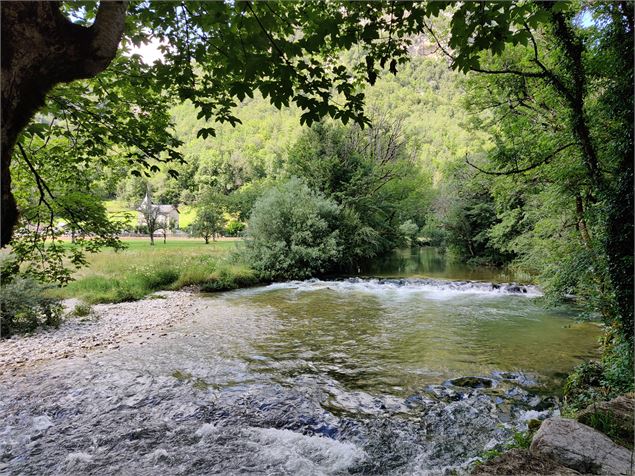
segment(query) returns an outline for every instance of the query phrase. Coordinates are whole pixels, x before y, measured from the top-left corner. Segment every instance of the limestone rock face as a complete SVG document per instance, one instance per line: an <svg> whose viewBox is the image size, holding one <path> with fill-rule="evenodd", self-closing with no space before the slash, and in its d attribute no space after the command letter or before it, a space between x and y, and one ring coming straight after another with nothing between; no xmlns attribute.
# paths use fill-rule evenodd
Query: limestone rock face
<svg viewBox="0 0 635 476"><path fill-rule="evenodd" d="M632 448L634 440L635 416L635 399L632 394L620 396L610 401L596 403L588 407L577 415L577 420L582 423L598 430L606 434L619 444Z"/></svg>
<svg viewBox="0 0 635 476"><path fill-rule="evenodd" d="M616 444L603 434L589 427L574 420L558 418L551 418L544 421L531 444L530 451L535 455L549 457L561 464L584 474L617 475L632 475L632 453L625 448Z"/></svg>

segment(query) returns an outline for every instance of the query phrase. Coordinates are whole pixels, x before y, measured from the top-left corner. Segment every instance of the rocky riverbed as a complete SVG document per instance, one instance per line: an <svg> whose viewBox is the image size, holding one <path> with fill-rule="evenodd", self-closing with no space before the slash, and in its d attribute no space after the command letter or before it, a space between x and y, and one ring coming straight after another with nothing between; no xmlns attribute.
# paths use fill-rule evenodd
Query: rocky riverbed
<svg viewBox="0 0 635 476"><path fill-rule="evenodd" d="M15 374L26 367L34 366L47 361L75 357L85 357L91 352L102 352L107 349L117 349L121 344L135 342L140 345L155 336L165 335L166 331L187 316L193 316L207 309L206 303L189 292L179 291L177 292L159 292L141 301L114 304L103 304L92 306L90 314L84 317L73 317L72 312L79 301L72 299L66 300L64 304L67 316L58 328L43 329L29 336L17 336L0 342L0 375Z"/></svg>
<svg viewBox="0 0 635 476"><path fill-rule="evenodd" d="M571 328L568 316L548 315L525 294L424 283L397 286L390 283L348 281L333 283L310 282L264 287L205 296L181 292L160 293L140 302L94 306L87 318L68 317L59 328L0 342L0 474L248 474L444 474L469 471L483 451L502 448L531 421L557 416L557 401L545 384L556 363L566 365L568 341L587 337L587 328ZM551 364L531 367L545 353ZM519 346L525 349L526 360L517 360ZM69 312L77 302L66 302Z"/></svg>

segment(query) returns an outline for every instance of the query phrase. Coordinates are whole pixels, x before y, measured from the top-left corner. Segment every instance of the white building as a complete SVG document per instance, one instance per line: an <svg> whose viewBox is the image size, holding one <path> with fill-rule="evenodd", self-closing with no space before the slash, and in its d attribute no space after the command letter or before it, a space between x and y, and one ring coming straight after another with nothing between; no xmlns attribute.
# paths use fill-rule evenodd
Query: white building
<svg viewBox="0 0 635 476"><path fill-rule="evenodd" d="M157 223L160 228L171 229L177 229L179 225L179 210L175 205L153 204L151 200L150 192L148 190L145 196L139 207L137 208L138 216L138 225L141 226L146 225L146 215L148 210L152 210L153 213L156 213L157 219Z"/></svg>

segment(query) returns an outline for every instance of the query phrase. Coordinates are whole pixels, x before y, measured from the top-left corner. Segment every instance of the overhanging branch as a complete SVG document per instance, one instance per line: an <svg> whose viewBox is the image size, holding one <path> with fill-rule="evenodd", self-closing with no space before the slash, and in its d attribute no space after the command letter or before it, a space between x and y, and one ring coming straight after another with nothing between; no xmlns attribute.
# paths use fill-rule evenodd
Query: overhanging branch
<svg viewBox="0 0 635 476"><path fill-rule="evenodd" d="M560 147L550 154L541 160L524 168L520 169L516 168L511 170L503 171L497 171L485 170L470 162L467 155L465 159L467 164L480 172L488 175L499 176L511 175L523 173L534 169L548 163L559 153L563 151L572 146L577 145L577 142L572 142Z"/></svg>

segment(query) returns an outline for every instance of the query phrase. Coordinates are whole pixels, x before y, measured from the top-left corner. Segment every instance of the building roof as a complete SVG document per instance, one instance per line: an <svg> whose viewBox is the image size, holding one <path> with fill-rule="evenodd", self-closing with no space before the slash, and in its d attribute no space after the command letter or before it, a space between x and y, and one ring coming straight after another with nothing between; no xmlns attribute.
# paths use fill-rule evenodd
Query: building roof
<svg viewBox="0 0 635 476"><path fill-rule="evenodd" d="M137 209L138 211L142 211L147 208L149 203L153 208L158 206L159 213L166 214L172 212L173 210L180 213L178 209L175 205L167 204L152 204L151 198L149 190L147 190L144 198L140 205Z"/></svg>

